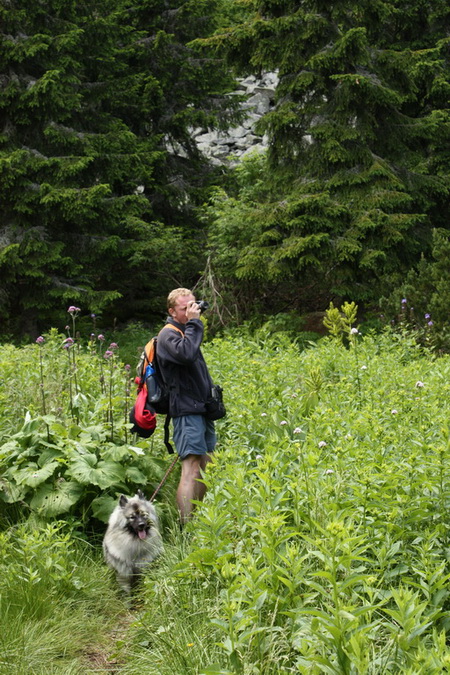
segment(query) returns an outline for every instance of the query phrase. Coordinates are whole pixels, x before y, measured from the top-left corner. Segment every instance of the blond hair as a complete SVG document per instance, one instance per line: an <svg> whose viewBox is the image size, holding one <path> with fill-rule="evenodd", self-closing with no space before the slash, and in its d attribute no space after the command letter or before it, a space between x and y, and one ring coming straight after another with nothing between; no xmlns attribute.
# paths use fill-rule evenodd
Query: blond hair
<svg viewBox="0 0 450 675"><path fill-rule="evenodd" d="M172 290L169 294L167 298L167 310L175 307L176 302L179 297L184 296L193 295L192 290L185 288L179 288Z"/></svg>

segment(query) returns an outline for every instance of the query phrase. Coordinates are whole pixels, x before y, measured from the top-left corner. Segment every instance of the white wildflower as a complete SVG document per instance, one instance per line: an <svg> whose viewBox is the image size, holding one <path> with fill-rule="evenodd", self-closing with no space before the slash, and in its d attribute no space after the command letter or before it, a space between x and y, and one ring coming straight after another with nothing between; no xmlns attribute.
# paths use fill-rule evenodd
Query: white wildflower
<svg viewBox="0 0 450 675"><path fill-rule="evenodd" d="M351 334L355 335L359 334L359 332L357 328L352 328L350 331Z"/></svg>
<svg viewBox="0 0 450 675"><path fill-rule="evenodd" d="M392 409L391 412L391 414L395 415L399 413L398 412L396 409Z"/></svg>
<svg viewBox="0 0 450 675"><path fill-rule="evenodd" d="M284 420L280 422L280 425L283 426L288 424L288 422Z"/></svg>
<svg viewBox="0 0 450 675"><path fill-rule="evenodd" d="M327 475L334 474L334 470L330 468L325 470L325 475Z"/></svg>
<svg viewBox="0 0 450 675"><path fill-rule="evenodd" d="M327 443L324 441L320 441L318 444L319 449L320 448L324 448L323 447L327 446Z"/></svg>
<svg viewBox="0 0 450 675"><path fill-rule="evenodd" d="M296 427L293 431L294 434L299 434L303 433L303 431L300 427Z"/></svg>
<svg viewBox="0 0 450 675"><path fill-rule="evenodd" d="M423 382L421 381L417 381L415 386L417 387L415 388L423 388L425 386Z"/></svg>

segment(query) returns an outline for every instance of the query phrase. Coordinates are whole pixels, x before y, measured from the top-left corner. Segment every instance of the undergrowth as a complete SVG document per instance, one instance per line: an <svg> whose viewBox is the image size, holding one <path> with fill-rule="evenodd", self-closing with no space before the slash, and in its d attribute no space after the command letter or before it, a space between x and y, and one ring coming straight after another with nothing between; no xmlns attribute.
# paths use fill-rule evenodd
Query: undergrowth
<svg viewBox="0 0 450 675"><path fill-rule="evenodd" d="M208 491L192 522L181 534L174 519L173 498L179 467L170 477L158 497L158 507L164 515L165 555L147 574L126 637L115 644L120 664L117 671L127 675L259 675L317 674L446 673L450 658L445 636L449 628L449 433L450 358L437 357L408 334L387 330L379 335L361 335L348 305L348 321L335 324L331 336L307 347L281 332L274 336L265 329L251 334L241 331L205 344L204 352L214 380L224 387L228 416L217 424L219 445L205 476ZM49 553L61 568L59 577L45 576L49 594L53 588L76 609L80 591L90 604L103 584L102 567L94 565L95 583L80 589L73 585L79 574L71 562L81 542L44 528L39 536L63 542ZM158 439L150 452L147 443L135 445L116 436L99 442L94 469L118 446L120 453L113 459L122 467L138 467L149 486L169 462ZM17 461L5 465L24 471L29 460L39 464L39 453L45 453L46 417L40 417L37 435L31 435ZM45 575L45 562L38 557L28 567L28 596L20 596L23 623L36 614L32 574ZM55 433L50 444L87 452L81 417L77 439ZM114 620L114 602L107 593L100 605ZM17 562L6 557L4 575L13 580ZM71 612L56 612L56 625L70 625ZM76 529L84 522L74 506L70 513ZM27 482L29 509L37 488ZM69 459L64 459L65 476L74 478ZM113 498L121 482L102 490ZM33 525L22 525L34 542ZM58 664L56 649L46 660ZM36 672L60 672L36 665ZM343 316L333 313L327 319L339 322ZM4 443L12 438L3 431ZM106 577L113 592L114 580Z"/></svg>

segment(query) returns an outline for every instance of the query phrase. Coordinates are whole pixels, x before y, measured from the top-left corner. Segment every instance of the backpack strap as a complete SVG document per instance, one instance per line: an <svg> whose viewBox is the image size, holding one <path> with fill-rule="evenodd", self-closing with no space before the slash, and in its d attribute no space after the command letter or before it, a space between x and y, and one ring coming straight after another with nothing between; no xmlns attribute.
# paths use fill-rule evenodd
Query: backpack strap
<svg viewBox="0 0 450 675"><path fill-rule="evenodd" d="M144 351L145 355L144 372L147 365L153 362L155 354L155 338L152 338L145 346ZM157 338L159 335L165 328L169 327L179 332L183 337L184 335L182 330L175 326L171 324L165 324L159 332Z"/></svg>
<svg viewBox="0 0 450 675"><path fill-rule="evenodd" d="M176 326L172 324L168 323L166 323L162 328L160 332L166 328L168 328L168 327L179 332L183 337L184 335L184 334L182 330Z"/></svg>
<svg viewBox="0 0 450 675"><path fill-rule="evenodd" d="M171 419L171 415L167 414L165 419L164 428L164 443L169 454L173 454L174 452L173 446L171 444L169 438L170 433L169 431L169 427Z"/></svg>

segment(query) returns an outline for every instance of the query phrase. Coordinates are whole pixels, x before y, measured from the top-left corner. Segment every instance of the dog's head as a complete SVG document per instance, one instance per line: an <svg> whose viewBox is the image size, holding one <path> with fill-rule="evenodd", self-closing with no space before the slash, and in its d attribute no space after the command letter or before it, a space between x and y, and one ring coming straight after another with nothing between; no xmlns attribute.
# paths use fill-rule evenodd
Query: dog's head
<svg viewBox="0 0 450 675"><path fill-rule="evenodd" d="M145 498L142 492L138 489L138 493L132 498L128 498L124 495L120 495L119 503L125 519L125 528L133 535L142 540L147 538L152 528L157 528L156 514L152 505Z"/></svg>

